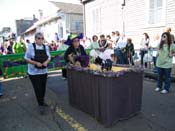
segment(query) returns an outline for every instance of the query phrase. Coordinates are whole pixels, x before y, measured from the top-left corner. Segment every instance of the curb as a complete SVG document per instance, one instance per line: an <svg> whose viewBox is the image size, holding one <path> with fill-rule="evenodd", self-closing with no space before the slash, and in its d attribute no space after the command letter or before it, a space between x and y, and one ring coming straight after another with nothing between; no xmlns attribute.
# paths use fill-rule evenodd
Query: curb
<svg viewBox="0 0 175 131"><path fill-rule="evenodd" d="M151 71L146 70L145 72L144 70L144 77L147 77L152 79L157 80L157 73L155 73ZM173 75L171 75L171 82L175 82L175 76Z"/></svg>

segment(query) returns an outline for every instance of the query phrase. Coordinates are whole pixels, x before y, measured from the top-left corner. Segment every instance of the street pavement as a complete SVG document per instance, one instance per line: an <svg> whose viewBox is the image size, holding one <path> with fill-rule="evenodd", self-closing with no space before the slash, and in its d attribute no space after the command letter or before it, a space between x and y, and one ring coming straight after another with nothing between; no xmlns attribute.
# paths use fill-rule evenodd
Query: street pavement
<svg viewBox="0 0 175 131"><path fill-rule="evenodd" d="M28 78L6 79L2 81L2 85L4 89L4 96L0 98L0 131L175 131L175 83L172 83L171 93L167 94L160 94L159 92L155 92L154 89L156 85L156 81L148 78L144 78L143 84L143 88L142 107L141 112L137 115L131 118L126 120L120 121L110 128L106 128L97 121L90 115L79 110L69 105L68 98L68 91L67 80L62 80L60 71L54 71L56 72L49 73L46 96L46 101L49 105L46 115L42 116L39 114L35 97L32 86Z"/></svg>

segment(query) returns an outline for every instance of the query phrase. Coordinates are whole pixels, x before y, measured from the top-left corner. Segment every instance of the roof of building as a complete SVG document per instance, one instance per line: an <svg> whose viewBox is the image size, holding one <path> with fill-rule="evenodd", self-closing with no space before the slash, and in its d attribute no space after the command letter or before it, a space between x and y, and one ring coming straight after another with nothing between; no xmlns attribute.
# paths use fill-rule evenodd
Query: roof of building
<svg viewBox="0 0 175 131"><path fill-rule="evenodd" d="M89 2L90 2L95 0L80 0L81 2L85 4Z"/></svg>
<svg viewBox="0 0 175 131"><path fill-rule="evenodd" d="M53 19L60 18L57 14L54 14L49 16L45 18L43 18L43 19L36 22L29 28L24 32L27 33L32 30L34 30L39 26L43 24L49 22L47 21L52 21Z"/></svg>
<svg viewBox="0 0 175 131"><path fill-rule="evenodd" d="M83 14L83 5L79 4L66 3L60 2L50 1L51 3L55 5L58 9L58 10L63 12L66 13L70 13Z"/></svg>
<svg viewBox="0 0 175 131"><path fill-rule="evenodd" d="M83 14L83 6L78 4L65 3L61 2L49 1L52 3L58 8L58 11L60 11L64 13L68 13L79 14ZM47 22L60 17L57 13L56 13L52 15L42 19L33 24L30 28L29 28L24 32L26 33L31 32L29 31L34 30L39 26Z"/></svg>

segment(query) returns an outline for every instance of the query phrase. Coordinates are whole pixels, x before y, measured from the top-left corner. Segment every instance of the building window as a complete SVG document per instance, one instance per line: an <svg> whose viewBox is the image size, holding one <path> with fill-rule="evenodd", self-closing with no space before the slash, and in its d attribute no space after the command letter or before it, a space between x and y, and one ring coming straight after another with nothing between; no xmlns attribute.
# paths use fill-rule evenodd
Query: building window
<svg viewBox="0 0 175 131"><path fill-rule="evenodd" d="M83 25L83 22L81 21L75 21L71 22L71 32L79 33L83 31L83 27L82 29Z"/></svg>
<svg viewBox="0 0 175 131"><path fill-rule="evenodd" d="M92 12L92 18L93 16L92 20L94 21L92 21L93 25L94 29L93 27L93 32L97 33L101 31L101 8L96 8L98 9L94 9Z"/></svg>
<svg viewBox="0 0 175 131"><path fill-rule="evenodd" d="M80 22L75 22L75 30L80 32Z"/></svg>
<svg viewBox="0 0 175 131"><path fill-rule="evenodd" d="M148 5L148 24L161 24L165 23L165 3L166 5L165 1L167 0L149 0Z"/></svg>
<svg viewBox="0 0 175 131"><path fill-rule="evenodd" d="M63 38L63 25L61 24L59 25L58 26L58 36L61 38Z"/></svg>

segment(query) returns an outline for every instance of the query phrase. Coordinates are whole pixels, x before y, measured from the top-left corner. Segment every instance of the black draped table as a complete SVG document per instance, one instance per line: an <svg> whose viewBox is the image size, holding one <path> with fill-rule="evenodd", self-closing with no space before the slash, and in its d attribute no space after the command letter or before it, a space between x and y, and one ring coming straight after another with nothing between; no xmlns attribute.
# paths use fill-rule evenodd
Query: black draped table
<svg viewBox="0 0 175 131"><path fill-rule="evenodd" d="M137 72L131 71L127 72L120 76L116 77L111 77L97 74L86 71L71 69L67 69L68 84L69 94L69 101L72 106L77 108L85 112L90 114L102 124L106 127L109 127L116 123L116 122L120 120L127 119L132 116L138 113L141 109L142 98L143 78L143 72Z"/></svg>

